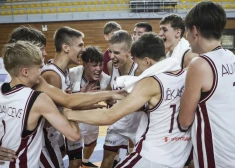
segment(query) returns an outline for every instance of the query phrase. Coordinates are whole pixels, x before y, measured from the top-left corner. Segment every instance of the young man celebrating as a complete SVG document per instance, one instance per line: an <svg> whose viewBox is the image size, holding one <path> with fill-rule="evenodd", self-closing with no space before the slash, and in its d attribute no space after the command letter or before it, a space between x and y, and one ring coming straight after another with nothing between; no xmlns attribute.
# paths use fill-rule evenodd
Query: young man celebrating
<svg viewBox="0 0 235 168"><path fill-rule="evenodd" d="M165 49L169 51L168 52L166 56L167 58L175 56L180 57L181 61L181 66L182 68L186 68L191 60L198 55L194 53L190 50L190 46L187 40L186 41L183 37L185 31L185 27L183 19L180 16L173 14L170 15L165 17L160 21L160 30L159 35L164 41Z"/></svg>
<svg viewBox="0 0 235 168"><path fill-rule="evenodd" d="M104 27L104 37L106 41L108 41L114 33L115 32L122 29L120 25L116 22L112 21L108 22L107 22ZM107 65L110 60L109 53L107 49L104 54L103 68L104 74L105 72L108 76L109 75L108 68L107 70Z"/></svg>
<svg viewBox="0 0 235 168"><path fill-rule="evenodd" d="M235 147L234 143L235 133L234 129L235 125L234 119L235 115L235 105L234 101L235 85L235 72L234 74L235 57L232 52L221 47L221 38L226 22L226 14L223 8L219 4L208 1L197 3L187 14L185 19L186 31L186 37L190 44L192 49L192 52L200 54L200 56L192 60L188 68L186 79L185 90L182 96L179 118L179 122L182 129L187 129L192 125L191 131L194 150L193 151L195 168L235 167Z"/></svg>
<svg viewBox="0 0 235 168"><path fill-rule="evenodd" d="M147 114L147 118L142 118L146 126L144 132L136 146L136 149L123 161L116 167L152 168L175 167L183 167L189 155L191 149L190 136L190 132L188 131L183 132L178 128L177 119L179 110L180 98L183 91L186 72L182 70L160 73L155 70L158 66L158 62L165 57L165 48L162 39L153 33L145 33L135 42L133 44L131 48L131 54L134 58L138 66L139 71L149 75L144 76L140 79L137 77L131 77L140 80L138 80L130 94L124 99L115 104L111 109L104 109L84 111L73 111L69 110L64 113L69 119L92 124L101 125L112 124L123 117L136 111L142 108ZM178 62L176 68L181 69ZM171 68L167 68L170 70L175 68Z"/></svg>
<svg viewBox="0 0 235 168"><path fill-rule="evenodd" d="M45 94L32 90L31 87L38 83L42 65L42 55L39 48L28 42L18 41L18 42L5 45L3 49L3 56L5 68L11 76L11 82L2 84L0 94L0 104L1 110L0 117L1 121L0 128L2 130L0 134L1 138L1 146L15 150L18 157L12 162L6 162L2 167L39 167L40 156L42 148L43 129L44 121L44 117L57 129L73 142L80 138L80 132L76 123L67 120L58 110L50 98Z"/></svg>
<svg viewBox="0 0 235 168"><path fill-rule="evenodd" d="M95 46L88 46L85 51L82 55L83 66L79 66L72 68L69 69L70 79L72 84L72 88L71 89L72 93L83 92L89 92L101 90L105 90L110 81L110 77L103 72L103 54L100 48ZM97 143L97 140L99 131L99 127L94 125L79 123L79 128L80 128L84 143L83 155L82 160L82 166L89 167L99 167L88 161L90 160L89 159L92 154ZM82 140L78 143L77 143L80 147L81 150L82 148ZM68 144L69 147L73 148L74 145Z"/></svg>
<svg viewBox="0 0 235 168"><path fill-rule="evenodd" d="M53 59L48 61L48 62L42 69L42 77L50 84L60 89L65 92L69 89L70 91L71 84L70 82L68 68L70 64L78 64L82 54L85 50L83 40L82 40L84 36L82 32L76 30L69 27L62 27L57 29L54 35L54 42L56 50L56 55ZM50 154L53 162L63 168L63 157L59 151L58 147L63 147L64 143L63 136L56 131L53 127L47 126L47 134L51 145L55 152L56 156L52 156L55 154ZM79 154L80 150L73 150L72 153L67 150L70 162L69 165L70 168L76 167L80 167L81 163L80 159L81 155ZM66 148L69 149L71 148Z"/></svg>

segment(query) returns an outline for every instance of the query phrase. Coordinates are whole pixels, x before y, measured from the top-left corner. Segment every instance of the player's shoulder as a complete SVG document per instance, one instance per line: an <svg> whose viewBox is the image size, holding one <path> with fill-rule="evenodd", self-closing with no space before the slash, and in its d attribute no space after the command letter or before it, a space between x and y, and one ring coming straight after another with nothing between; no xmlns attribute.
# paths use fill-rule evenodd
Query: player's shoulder
<svg viewBox="0 0 235 168"><path fill-rule="evenodd" d="M209 65L207 60L203 57L199 56L200 57L196 57L191 60L189 64L189 69L195 68L193 69L199 69L197 70L207 67Z"/></svg>
<svg viewBox="0 0 235 168"><path fill-rule="evenodd" d="M48 101L49 103L51 101L50 97L46 94L42 92L37 92L37 97L35 98L35 102L34 103L36 107L40 108L43 106L41 105L46 105Z"/></svg>
<svg viewBox="0 0 235 168"><path fill-rule="evenodd" d="M188 67L189 63L193 60L191 59L195 59L194 58L199 56L199 54L195 53L194 53L190 50L188 50L185 55L184 58L184 63L183 64L184 68Z"/></svg>
<svg viewBox="0 0 235 168"><path fill-rule="evenodd" d="M142 89L140 90L146 90L144 91L149 92L153 94L158 94L160 91L160 84L158 80L155 80L157 79L153 76L149 76L151 77L146 77L139 81L136 85L136 89L138 90Z"/></svg>

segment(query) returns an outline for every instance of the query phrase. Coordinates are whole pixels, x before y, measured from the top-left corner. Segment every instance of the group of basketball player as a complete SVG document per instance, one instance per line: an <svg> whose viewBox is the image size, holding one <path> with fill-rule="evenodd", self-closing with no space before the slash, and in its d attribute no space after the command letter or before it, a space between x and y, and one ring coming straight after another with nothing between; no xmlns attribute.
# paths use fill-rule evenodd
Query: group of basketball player
<svg viewBox="0 0 235 168"><path fill-rule="evenodd" d="M187 14L185 20L178 16L173 14L163 18L160 22L160 29L159 36L152 32L152 27L147 23L143 22L135 24L133 37L116 22L108 22L104 27L104 35L108 43L108 48L103 57L101 50L95 46L84 47L82 32L68 27L61 27L54 33L54 41L56 52L56 56L44 65L46 38L41 32L33 28L23 27L16 28L11 34L8 42L3 49L3 57L5 68L10 75L11 80L1 85L0 100L0 117L2 122L0 126L0 156L2 167L39 167L44 168L53 167L57 168L64 167L62 159L67 152L69 159L69 167L73 168L81 166L97 167L88 161L96 145L99 125L110 125L105 139L103 160L101 166L103 168L119 167L150 168L161 168L170 167L181 168L193 162L195 168L235 167L235 146L233 142L235 135L233 118L235 111L235 106L233 96L235 92L235 56L231 51L221 48L221 38L226 22L226 13L220 5L209 1L197 3ZM142 76L151 71L150 75L139 78L128 96L116 82L121 76ZM180 58L177 63L179 68L170 68L162 62L172 64L170 58ZM120 163L119 148L127 148L127 157ZM95 104L105 100L110 108L99 108L103 105ZM160 65L164 65L172 71L159 72ZM79 64L82 57L83 65L68 69L70 64ZM186 40L183 38L186 26Z"/></svg>

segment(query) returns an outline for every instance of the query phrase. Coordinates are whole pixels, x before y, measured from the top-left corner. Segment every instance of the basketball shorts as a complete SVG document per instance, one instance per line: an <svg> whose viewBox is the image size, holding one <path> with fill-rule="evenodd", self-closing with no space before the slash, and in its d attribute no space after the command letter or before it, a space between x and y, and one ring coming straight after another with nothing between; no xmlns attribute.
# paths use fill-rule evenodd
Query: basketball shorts
<svg viewBox="0 0 235 168"><path fill-rule="evenodd" d="M129 140L130 138L134 144L136 143L135 136L134 134L132 137L130 135L129 137L118 133L118 132L113 131L112 129L108 129L107 132L104 145L103 148L106 150L110 151L117 152L120 148L127 149Z"/></svg>

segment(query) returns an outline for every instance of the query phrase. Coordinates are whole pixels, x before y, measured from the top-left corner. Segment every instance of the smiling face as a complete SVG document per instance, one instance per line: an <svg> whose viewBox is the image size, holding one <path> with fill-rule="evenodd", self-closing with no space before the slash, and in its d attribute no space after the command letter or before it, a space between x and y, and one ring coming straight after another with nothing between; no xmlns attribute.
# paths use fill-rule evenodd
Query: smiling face
<svg viewBox="0 0 235 168"><path fill-rule="evenodd" d="M68 57L70 58L71 62L72 63L76 64L80 64L81 57L83 53L85 50L84 45L84 41L83 43L82 37L74 37L73 36L72 41L71 45L67 48L69 48L68 53Z"/></svg>
<svg viewBox="0 0 235 168"><path fill-rule="evenodd" d="M96 81L100 79L100 76L103 70L103 62L92 62L94 63L88 62L89 63L84 62L83 65L84 67L85 75L88 79L90 81Z"/></svg>
<svg viewBox="0 0 235 168"><path fill-rule="evenodd" d="M112 62L114 67L116 68L120 68L121 66L122 68L123 64L124 66L127 60L129 56L130 58L130 52L126 49L126 45L123 41L123 43L119 43L113 44L109 43L109 50L108 48L110 58Z"/></svg>
<svg viewBox="0 0 235 168"><path fill-rule="evenodd" d="M174 47L177 45L179 40L180 40L180 36L181 32L179 29L173 29L175 28L171 27L171 24L163 24L161 25L160 26L160 30L159 35L164 41L165 49L172 51L173 51Z"/></svg>

